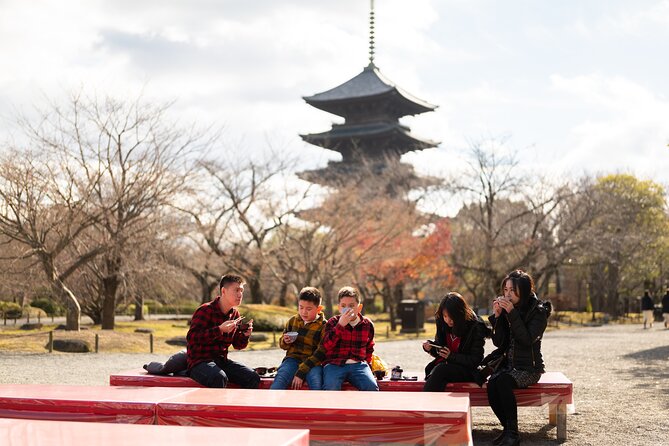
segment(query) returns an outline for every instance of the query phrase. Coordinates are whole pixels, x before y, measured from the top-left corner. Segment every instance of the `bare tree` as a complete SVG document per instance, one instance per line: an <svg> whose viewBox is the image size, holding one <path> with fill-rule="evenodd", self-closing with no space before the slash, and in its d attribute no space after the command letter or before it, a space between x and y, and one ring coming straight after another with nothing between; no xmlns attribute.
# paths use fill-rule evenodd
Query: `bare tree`
<svg viewBox="0 0 669 446"><path fill-rule="evenodd" d="M103 245L87 248L78 246L83 232L91 228L99 216L90 208L90 199L99 177L82 178L66 159L54 156L49 146L41 146L39 155L29 150L9 150L0 161L0 233L24 248L20 253L14 254L14 258L34 258L38 260L48 282L58 297L62 299L67 308L66 325L69 330L79 330L81 309L78 299L66 284L67 278L106 249ZM74 247L78 247L76 256L70 252Z"/></svg>
<svg viewBox="0 0 669 446"><path fill-rule="evenodd" d="M195 153L211 144L216 135L193 128L183 128L170 120L168 114L169 104L152 104L144 101L141 97L133 101L121 101L108 97L100 99L75 93L63 107L53 103L43 112L39 121L21 120L22 128L33 144L45 149L62 163L60 177L52 180L83 185L77 189L87 188L78 197L82 204L78 209L78 218L85 224L77 233L77 244L69 243L67 247L76 251L75 256L85 259L90 270L101 284L97 286L102 298L102 329L113 329L117 292L126 272L125 261L128 252L133 252L161 217L161 210L179 197L186 184Z"/></svg>
<svg viewBox="0 0 669 446"><path fill-rule="evenodd" d="M498 150L503 153L505 141L492 140L473 145L469 170L461 177L451 182L447 190L464 199L466 203L452 221L453 235L452 262L459 280L474 297L476 306L488 307L488 299L494 296L499 282L508 271L515 268L524 268L531 271L541 289L546 292L549 280L572 255L583 247L587 240L582 235L596 216L595 207L586 194L587 188L580 184L572 185L565 181L557 185L537 175L531 177L524 173L513 150L509 155L498 155Z"/></svg>
<svg viewBox="0 0 669 446"><path fill-rule="evenodd" d="M255 304L269 301L262 286L267 245L272 235L293 216L305 198L306 192L297 192L286 181L285 176L293 162L275 156L263 161L243 164L209 161L201 163L200 192L186 205L179 208L189 215L197 228L193 239L204 253L212 253L219 257L227 269L241 273L248 282L251 300ZM207 271L203 276L210 276Z"/></svg>

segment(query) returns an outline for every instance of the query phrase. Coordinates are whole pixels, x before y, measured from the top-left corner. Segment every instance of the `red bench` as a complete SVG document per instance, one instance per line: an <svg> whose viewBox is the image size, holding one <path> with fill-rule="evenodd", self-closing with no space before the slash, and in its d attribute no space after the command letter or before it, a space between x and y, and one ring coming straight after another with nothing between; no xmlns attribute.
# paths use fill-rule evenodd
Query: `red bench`
<svg viewBox="0 0 669 446"><path fill-rule="evenodd" d="M283 446L309 446L309 431L305 429L299 430L246 428L220 428L213 437L211 429L203 427L142 425L123 425L106 423L86 422L5 419L0 418L0 444L16 446L28 446L36 444L54 446L132 446L161 445L200 446L213 443L212 439L216 439L224 444Z"/></svg>
<svg viewBox="0 0 669 446"><path fill-rule="evenodd" d="M573 404L573 383L560 372L548 372L542 375L540 382L526 389L519 389L515 391L516 396L519 406L542 406L547 404L549 408L549 424L557 426L557 439L563 441L567 439L567 406ZM135 369L110 376L110 386L153 386L176 387L203 387L188 377L180 377L149 375L142 369ZM473 406L489 406L485 385L482 389L473 383L454 383L447 386L446 390L453 392L464 392L469 394L472 408ZM392 381L385 379L378 382L381 391L412 392L421 392L425 381ZM260 388L267 389L273 381L271 378L262 378ZM356 390L349 383L343 385L343 390Z"/></svg>
<svg viewBox="0 0 669 446"><path fill-rule="evenodd" d="M309 428L311 440L327 442L354 442L358 444L377 443L472 445L470 405L467 394L448 393L444 394L403 392L399 393L383 392L329 392L325 391L297 392L289 390L268 391L257 389L210 389L200 388L159 402L156 409L157 423L165 424L236 427Z"/></svg>

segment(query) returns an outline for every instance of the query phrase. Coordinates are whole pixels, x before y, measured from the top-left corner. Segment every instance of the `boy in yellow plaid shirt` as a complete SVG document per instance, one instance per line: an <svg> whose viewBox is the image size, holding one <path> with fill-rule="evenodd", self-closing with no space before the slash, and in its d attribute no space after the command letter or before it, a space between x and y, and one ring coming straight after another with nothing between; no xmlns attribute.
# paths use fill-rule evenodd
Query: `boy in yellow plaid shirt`
<svg viewBox="0 0 669 446"><path fill-rule="evenodd" d="M305 379L310 390L322 390L323 383L321 363L325 356L325 352L321 344L321 339L326 322L322 309L320 291L313 287L305 287L300 291L298 299L298 314L292 317L287 323L283 335L280 340L280 347L288 352L279 368L270 389L301 389Z"/></svg>

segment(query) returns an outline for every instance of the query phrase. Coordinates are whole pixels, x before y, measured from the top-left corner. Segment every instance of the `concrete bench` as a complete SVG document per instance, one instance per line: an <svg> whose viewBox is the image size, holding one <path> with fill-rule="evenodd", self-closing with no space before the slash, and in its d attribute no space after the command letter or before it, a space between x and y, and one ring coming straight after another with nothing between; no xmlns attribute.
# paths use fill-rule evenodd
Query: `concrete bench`
<svg viewBox="0 0 669 446"><path fill-rule="evenodd" d="M266 391L261 389L210 389L200 388L159 402L156 409L157 423L162 424L208 426L241 427L309 428L311 441L334 442L353 442L357 444L378 443L472 445L470 405L467 394L450 393L402 392L330 392L324 391L296 392L289 390Z"/></svg>
<svg viewBox="0 0 669 446"><path fill-rule="evenodd" d="M557 439L563 441L567 439L567 408L573 404L573 384L562 372L548 372L543 375L538 383L526 389L515 390L518 406L541 406L548 405L548 416L549 424L557 427ZM150 375L141 368L118 373L110 376L110 386L149 386L182 387L203 387L189 377L182 377ZM473 383L454 383L447 386L446 391L469 394L472 407L489 405L485 386L482 388ZM407 392L421 392L425 381L393 381L385 379L378 381L380 391ZM273 378L261 378L260 389L268 389L272 382ZM346 390L357 390L346 382L341 389Z"/></svg>
<svg viewBox="0 0 669 446"><path fill-rule="evenodd" d="M300 430L248 428L221 428L214 433L206 427L145 425L141 424L123 425L109 423L7 419L0 418L0 444L16 446L31 446L36 444L54 446L135 446L158 445L199 446L213 443L247 445L278 446L309 446L309 431L305 429Z"/></svg>

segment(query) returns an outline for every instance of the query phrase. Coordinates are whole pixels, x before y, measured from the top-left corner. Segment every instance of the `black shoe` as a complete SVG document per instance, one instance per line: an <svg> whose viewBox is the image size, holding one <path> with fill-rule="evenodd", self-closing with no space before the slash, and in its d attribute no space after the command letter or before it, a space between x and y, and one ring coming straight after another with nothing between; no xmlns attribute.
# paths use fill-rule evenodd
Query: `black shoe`
<svg viewBox="0 0 669 446"><path fill-rule="evenodd" d="M520 444L520 440L519 433L515 431L507 431L501 441L495 446L519 446Z"/></svg>
<svg viewBox="0 0 669 446"><path fill-rule="evenodd" d="M504 438L506 434L506 430L503 430L501 433L492 440L492 444L495 446L499 445L502 441Z"/></svg>

